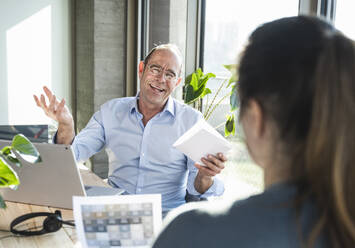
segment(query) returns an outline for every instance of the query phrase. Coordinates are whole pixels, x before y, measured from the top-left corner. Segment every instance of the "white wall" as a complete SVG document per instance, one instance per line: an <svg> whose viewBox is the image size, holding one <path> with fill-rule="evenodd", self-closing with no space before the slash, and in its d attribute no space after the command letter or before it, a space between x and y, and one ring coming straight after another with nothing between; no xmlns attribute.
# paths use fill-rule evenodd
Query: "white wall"
<svg viewBox="0 0 355 248"><path fill-rule="evenodd" d="M58 98L65 98L69 106L71 106L70 87L71 72L70 55L70 27L69 4L70 0L0 0L0 125L15 124L47 124L51 122L35 104L32 95L42 93L42 86L47 85L55 92Z"/></svg>

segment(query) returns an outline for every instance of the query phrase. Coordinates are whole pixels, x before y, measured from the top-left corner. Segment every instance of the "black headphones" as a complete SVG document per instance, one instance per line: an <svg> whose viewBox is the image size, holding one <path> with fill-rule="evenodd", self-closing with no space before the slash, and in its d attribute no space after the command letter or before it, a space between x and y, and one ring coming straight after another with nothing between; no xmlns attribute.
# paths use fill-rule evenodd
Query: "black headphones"
<svg viewBox="0 0 355 248"><path fill-rule="evenodd" d="M28 236L39 235L58 231L62 226L64 224L72 226L75 226L75 224L68 221L63 221L62 218L61 212L58 210L56 210L55 213L41 212L32 213L23 215L18 217L11 222L10 227L10 231L15 234L18 235ZM16 230L14 227L22 222L32 218L39 217L41 216L47 216L47 218L45 218L43 222L43 226L42 230L37 231L21 230Z"/></svg>

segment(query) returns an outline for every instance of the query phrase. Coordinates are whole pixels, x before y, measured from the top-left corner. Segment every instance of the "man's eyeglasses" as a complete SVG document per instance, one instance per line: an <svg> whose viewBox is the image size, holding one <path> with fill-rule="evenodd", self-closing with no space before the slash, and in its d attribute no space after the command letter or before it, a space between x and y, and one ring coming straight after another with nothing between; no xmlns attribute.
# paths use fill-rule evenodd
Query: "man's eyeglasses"
<svg viewBox="0 0 355 248"><path fill-rule="evenodd" d="M165 79L165 80L170 81L172 81L176 79L176 75L173 71L169 70L162 70L164 69L160 66L155 64L151 64L147 66L149 73L155 76L158 76L164 73Z"/></svg>

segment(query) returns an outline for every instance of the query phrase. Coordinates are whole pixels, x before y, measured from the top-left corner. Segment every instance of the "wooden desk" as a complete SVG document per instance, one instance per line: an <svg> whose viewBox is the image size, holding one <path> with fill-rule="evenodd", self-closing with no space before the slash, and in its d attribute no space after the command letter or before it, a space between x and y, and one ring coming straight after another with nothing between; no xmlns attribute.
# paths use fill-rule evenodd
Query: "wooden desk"
<svg viewBox="0 0 355 248"><path fill-rule="evenodd" d="M16 248L20 247L22 248L49 247L53 248L58 247L65 248L74 247L78 248L81 247L77 239L75 228L70 226L64 225L59 231L52 233L37 236L23 237L11 237L0 240L0 248ZM9 230L9 227L12 220L21 215L33 212L53 212L59 208L46 207L34 205L11 202L6 202L8 208L4 209L0 209L0 229L4 230ZM81 175L83 180L86 185L109 186L104 181L89 170L80 170ZM63 220L73 220L73 211L66 209L59 209L62 213ZM34 224L41 225L45 217L41 218L36 218L36 224L34 220L27 225L28 228L32 227ZM0 238L4 236L11 235L12 233L0 231Z"/></svg>

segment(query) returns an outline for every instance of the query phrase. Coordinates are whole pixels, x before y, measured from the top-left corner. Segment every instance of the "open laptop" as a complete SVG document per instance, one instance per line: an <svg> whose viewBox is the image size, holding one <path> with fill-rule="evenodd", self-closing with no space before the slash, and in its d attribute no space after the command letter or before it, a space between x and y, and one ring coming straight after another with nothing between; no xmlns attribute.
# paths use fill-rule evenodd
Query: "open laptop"
<svg viewBox="0 0 355 248"><path fill-rule="evenodd" d="M71 146L45 143L33 143L38 150L42 158L42 162L37 164L28 163L18 156L21 161L23 166L20 168L14 165L12 167L16 172L20 180L20 184L16 190L5 188L0 188L0 193L5 200L30 204L72 209L72 197L77 196L120 195L124 190L110 187L88 186L86 192L81 177L78 167L76 163L73 151ZM0 140L0 148L12 143L6 140Z"/></svg>

